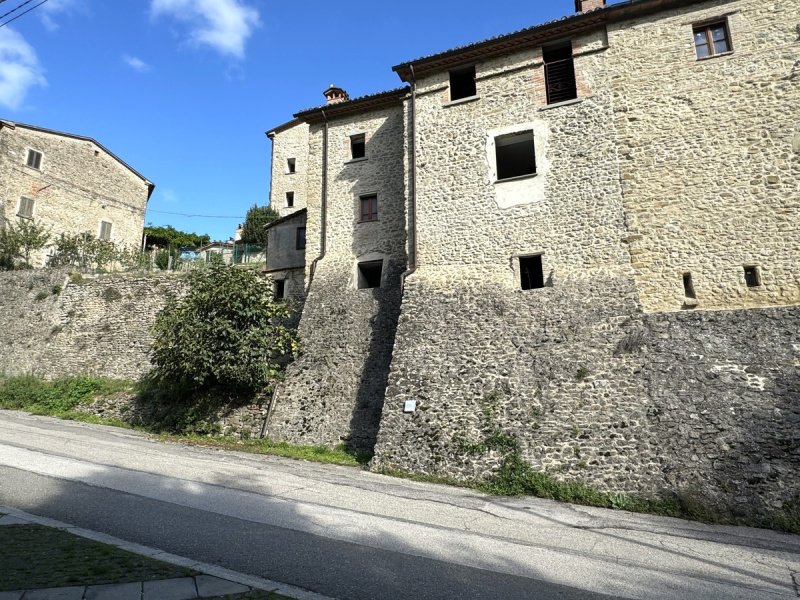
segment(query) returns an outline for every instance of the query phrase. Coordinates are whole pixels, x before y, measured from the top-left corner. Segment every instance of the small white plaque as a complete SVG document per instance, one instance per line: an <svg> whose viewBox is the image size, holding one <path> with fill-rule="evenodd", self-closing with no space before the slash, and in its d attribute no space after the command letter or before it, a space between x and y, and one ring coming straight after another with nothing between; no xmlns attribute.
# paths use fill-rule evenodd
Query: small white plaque
<svg viewBox="0 0 800 600"><path fill-rule="evenodd" d="M417 403L416 400L409 400L404 402L404 413L410 413L415 412Z"/></svg>

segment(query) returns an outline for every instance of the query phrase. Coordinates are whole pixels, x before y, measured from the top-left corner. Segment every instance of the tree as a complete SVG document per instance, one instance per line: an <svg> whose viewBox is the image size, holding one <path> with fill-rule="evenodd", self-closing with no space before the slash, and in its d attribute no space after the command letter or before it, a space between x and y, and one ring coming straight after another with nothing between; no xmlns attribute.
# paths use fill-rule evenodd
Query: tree
<svg viewBox="0 0 800 600"><path fill-rule="evenodd" d="M8 222L0 232L0 266L9 270L17 267L16 259L21 259L25 268L31 268L30 260L31 254L45 247L50 239L51 235L50 230L42 226L37 225L33 220L19 219L17 227Z"/></svg>
<svg viewBox="0 0 800 600"><path fill-rule="evenodd" d="M282 370L283 366L296 344L294 331L283 324L290 315L288 304L273 299L271 287L251 271L232 268L224 265L213 265L209 268L191 272L188 278L188 290L184 296L171 299L157 316L152 331L154 340L151 351L154 379L193 392L218 387L233 391L250 393L269 387Z"/></svg>
<svg viewBox="0 0 800 600"><path fill-rule="evenodd" d="M241 241L244 243L260 244L265 246L267 242L267 233L264 229L264 226L272 222L280 217L279 213L269 205L260 206L254 205L248 211L243 225Z"/></svg>
<svg viewBox="0 0 800 600"><path fill-rule="evenodd" d="M144 233L147 237L147 244L176 249L187 248L195 249L209 243L211 237L207 234L200 234L181 231L176 229L170 225L164 226L155 226L149 223L144 229Z"/></svg>

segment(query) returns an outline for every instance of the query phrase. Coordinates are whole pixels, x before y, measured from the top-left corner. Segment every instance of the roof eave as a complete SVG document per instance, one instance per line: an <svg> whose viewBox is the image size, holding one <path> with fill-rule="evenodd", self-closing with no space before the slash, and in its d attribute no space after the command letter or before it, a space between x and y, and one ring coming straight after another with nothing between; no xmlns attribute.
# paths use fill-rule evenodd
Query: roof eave
<svg viewBox="0 0 800 600"><path fill-rule="evenodd" d="M318 123L345 115L365 112L402 104L403 99L408 95L410 88L404 87L398 89L367 96L344 102L316 107L298 112L294 116L298 119L310 124Z"/></svg>

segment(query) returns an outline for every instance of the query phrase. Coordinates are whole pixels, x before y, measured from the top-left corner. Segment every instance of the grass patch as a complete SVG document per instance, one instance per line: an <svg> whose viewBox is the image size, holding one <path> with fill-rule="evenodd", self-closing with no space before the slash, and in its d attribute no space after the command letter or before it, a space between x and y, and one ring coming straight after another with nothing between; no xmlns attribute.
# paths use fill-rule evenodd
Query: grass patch
<svg viewBox="0 0 800 600"><path fill-rule="evenodd" d="M9 525L0 527L0 591L80 585L94 585L154 580L195 575L196 571L166 563L125 551L115 547L79 537L61 530L37 525Z"/></svg>
<svg viewBox="0 0 800 600"><path fill-rule="evenodd" d="M80 404L90 402L98 396L111 394L130 389L132 384L128 382L86 376L61 378L49 382L30 375L0 379L0 409L25 410L37 414L60 416L70 413Z"/></svg>

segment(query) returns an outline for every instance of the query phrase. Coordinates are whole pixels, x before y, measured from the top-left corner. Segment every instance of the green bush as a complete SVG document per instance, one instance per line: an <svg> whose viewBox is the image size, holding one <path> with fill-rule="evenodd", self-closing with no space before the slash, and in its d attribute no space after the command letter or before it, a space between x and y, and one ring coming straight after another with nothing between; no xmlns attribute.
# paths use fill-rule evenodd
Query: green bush
<svg viewBox="0 0 800 600"><path fill-rule="evenodd" d="M151 361L154 366L153 375L156 380L178 386L186 391L197 391L214 387L250 393L268 388L273 380L279 376L285 363L295 347L294 331L284 324L291 314L287 303L273 301L271 288L253 272L215 264L210 268L191 272L189 276L189 288L185 296L171 299L157 317L152 331L154 340L151 352Z"/></svg>

